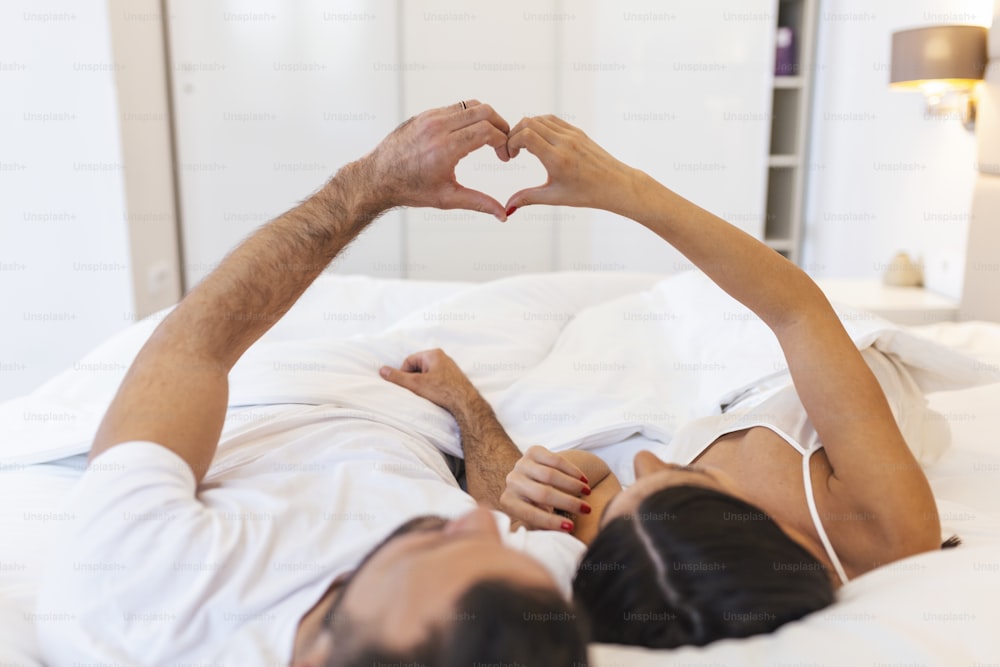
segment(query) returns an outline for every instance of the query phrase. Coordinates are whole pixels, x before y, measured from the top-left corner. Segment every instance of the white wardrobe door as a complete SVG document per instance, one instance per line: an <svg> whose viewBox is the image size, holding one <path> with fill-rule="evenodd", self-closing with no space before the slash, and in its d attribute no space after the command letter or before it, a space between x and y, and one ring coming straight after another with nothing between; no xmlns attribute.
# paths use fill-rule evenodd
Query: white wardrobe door
<svg viewBox="0 0 1000 667"><path fill-rule="evenodd" d="M588 133L617 157L645 171L686 198L736 224L755 237L763 238L767 161L777 0L677 0L667 3L656 0L628 0L611 3L592 0L565 2L577 18L561 22L561 104L569 119L587 129ZM644 228L604 213L578 211L575 220L563 222L563 232L570 226L589 242L584 248L577 243L563 256L564 268L673 272L688 265L682 257Z"/></svg>
<svg viewBox="0 0 1000 667"><path fill-rule="evenodd" d="M214 267L223 256L255 228L297 203L323 184L341 166L367 152L400 122L399 80L396 72L398 32L395 0L366 0L277 2L266 0L169 0L170 35L177 136L185 273L188 289ZM402 276L400 214L390 213L373 226L333 264L332 271L390 276Z"/></svg>
<svg viewBox="0 0 1000 667"><path fill-rule="evenodd" d="M557 1L517 0L498 3L472 3L455 0L427 0L402 4L404 106L408 115L430 108L475 98L491 104L513 126L522 116L554 112L556 81L554 27L551 18ZM487 214L416 209L406 212L406 253L410 277L485 280L516 273L554 270L554 211L535 210L516 214L504 225ZM485 148L471 154L455 171L460 183L486 192L503 204L519 188L545 183L545 173L539 162L526 152L507 164L500 162L491 148Z"/></svg>

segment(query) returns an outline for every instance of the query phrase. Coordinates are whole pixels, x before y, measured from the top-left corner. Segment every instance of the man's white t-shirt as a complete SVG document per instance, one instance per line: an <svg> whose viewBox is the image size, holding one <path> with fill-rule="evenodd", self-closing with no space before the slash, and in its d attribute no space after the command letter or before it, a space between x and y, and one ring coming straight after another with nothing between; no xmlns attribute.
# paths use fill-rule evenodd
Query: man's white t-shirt
<svg viewBox="0 0 1000 667"><path fill-rule="evenodd" d="M409 518L430 514L453 518L475 507L475 502L460 489L440 453L430 443L358 411L326 406L286 407L257 412L261 420L222 443L210 473L198 488L187 464L173 452L155 443L133 442L117 445L96 458L77 484L70 499L76 519L48 568L39 594L37 625L44 658L51 667L79 664L163 666L193 664L242 667L288 665L298 623L338 575L353 568L384 537ZM510 531L506 516L495 513L506 543L537 558L552 572L565 594L584 548L578 540L558 532Z"/></svg>

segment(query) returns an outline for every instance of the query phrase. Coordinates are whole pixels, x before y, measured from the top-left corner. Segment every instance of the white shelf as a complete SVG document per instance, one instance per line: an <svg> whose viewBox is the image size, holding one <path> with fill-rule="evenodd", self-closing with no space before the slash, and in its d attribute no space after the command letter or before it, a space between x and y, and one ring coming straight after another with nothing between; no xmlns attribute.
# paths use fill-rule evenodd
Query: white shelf
<svg viewBox="0 0 1000 667"><path fill-rule="evenodd" d="M785 168L796 167L800 165L801 161L799 155L770 155L768 158L768 166L772 168Z"/></svg>
<svg viewBox="0 0 1000 667"><path fill-rule="evenodd" d="M765 242L769 247L778 252L791 252L794 248L794 242L790 239L767 239Z"/></svg>
<svg viewBox="0 0 1000 667"><path fill-rule="evenodd" d="M797 52L794 76L773 76L770 144L769 153L764 236L769 246L780 252L792 261L798 264L805 202L806 170L802 167L808 163L808 150L813 67L819 7L819 0L781 0L776 22L778 27L790 27L794 32L794 47Z"/></svg>
<svg viewBox="0 0 1000 667"><path fill-rule="evenodd" d="M843 304L861 310L867 311L896 323L907 325L920 325L932 323L957 320L958 310L958 301L919 287L902 287L886 285L877 280L869 279L824 279L816 281L831 302Z"/></svg>
<svg viewBox="0 0 1000 667"><path fill-rule="evenodd" d="M773 85L775 89L795 89L802 88L804 84L804 78L801 76L775 76Z"/></svg>

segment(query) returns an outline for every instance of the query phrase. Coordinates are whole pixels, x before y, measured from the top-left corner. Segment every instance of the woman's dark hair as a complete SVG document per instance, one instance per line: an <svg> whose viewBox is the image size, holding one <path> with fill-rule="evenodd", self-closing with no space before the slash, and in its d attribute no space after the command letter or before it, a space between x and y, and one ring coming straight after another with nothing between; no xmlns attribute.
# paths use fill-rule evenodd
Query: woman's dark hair
<svg viewBox="0 0 1000 667"><path fill-rule="evenodd" d="M423 643L404 652L387 650L377 639L383 629L359 627L347 614L335 616L331 627L334 649L326 667L372 667L376 665L423 665L427 667L466 667L477 664L522 665L528 667L585 667L587 663L586 636L584 625L566 600L555 590L515 586L508 582L488 580L472 586L458 601L454 613L433 631Z"/></svg>
<svg viewBox="0 0 1000 667"><path fill-rule="evenodd" d="M805 549L788 537L768 515L758 508L729 495L698 486L678 486L659 491L644 499L634 515L616 518L604 527L587 551L577 571L573 587L577 607L588 616L592 641L662 648L705 644L724 638L737 638L768 632L832 603L835 595L825 567Z"/></svg>

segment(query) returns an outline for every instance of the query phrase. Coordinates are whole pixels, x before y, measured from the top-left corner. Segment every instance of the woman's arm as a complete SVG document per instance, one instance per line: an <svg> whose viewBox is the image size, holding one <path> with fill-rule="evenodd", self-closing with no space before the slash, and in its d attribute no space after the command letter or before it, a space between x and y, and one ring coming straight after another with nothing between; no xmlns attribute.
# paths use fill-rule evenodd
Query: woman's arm
<svg viewBox="0 0 1000 667"><path fill-rule="evenodd" d="M830 499L827 512L857 512L869 519L865 533L897 557L937 547L940 535L940 525L930 486L900 433L883 392L822 292L803 271L752 237L659 184L649 176L616 160L578 129L555 117L526 118L513 129L507 145L513 158L523 147L539 157L550 176L545 185L516 193L508 203L508 208L538 203L601 208L636 220L679 250L718 285L757 314L777 336L802 403L825 446L833 471L823 497Z"/></svg>

